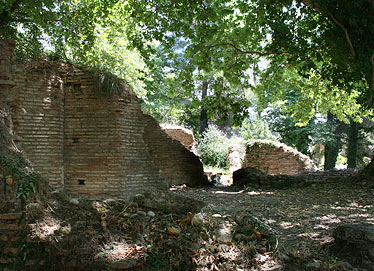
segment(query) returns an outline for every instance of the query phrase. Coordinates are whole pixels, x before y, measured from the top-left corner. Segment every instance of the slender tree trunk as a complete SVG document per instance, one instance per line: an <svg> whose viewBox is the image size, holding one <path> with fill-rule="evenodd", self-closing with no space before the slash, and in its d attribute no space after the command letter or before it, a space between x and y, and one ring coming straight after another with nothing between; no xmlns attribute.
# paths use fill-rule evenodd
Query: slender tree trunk
<svg viewBox="0 0 374 271"><path fill-rule="evenodd" d="M351 119L350 120L350 125L348 141L348 149L347 154L348 162L347 160L348 166L348 168L356 168L357 166L357 160L358 140L358 124Z"/></svg>
<svg viewBox="0 0 374 271"><path fill-rule="evenodd" d="M201 137L208 127L208 116L206 108L205 109L203 104L201 107L200 116L200 128L199 132L200 136ZM209 82L207 81L203 81L202 88L202 100L207 96L208 92L208 88Z"/></svg>
<svg viewBox="0 0 374 271"><path fill-rule="evenodd" d="M343 124L339 121L338 121L334 115L329 112L328 111L327 122L333 125L337 125L334 129L333 133L335 134L335 137L333 141L325 145L325 159L324 170L328 170L333 169L335 168L338 155L340 150L342 146L342 134L344 129Z"/></svg>

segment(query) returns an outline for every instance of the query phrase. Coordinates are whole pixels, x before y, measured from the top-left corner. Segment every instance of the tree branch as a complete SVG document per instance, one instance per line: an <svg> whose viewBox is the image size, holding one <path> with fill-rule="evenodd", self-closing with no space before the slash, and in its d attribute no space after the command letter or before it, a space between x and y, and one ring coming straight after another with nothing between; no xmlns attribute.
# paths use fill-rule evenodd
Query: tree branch
<svg viewBox="0 0 374 271"><path fill-rule="evenodd" d="M231 47L235 50L236 53L244 54L262 56L260 57L266 56L273 55L277 53L269 52L265 52L265 53L257 51L246 51L239 48L233 43L228 42L226 43L221 43L208 45L204 46L207 48L222 47L228 46Z"/></svg>
<svg viewBox="0 0 374 271"><path fill-rule="evenodd" d="M20 0L16 0L18 1L14 1L9 11L5 11L5 10L0 14L2 18L1 20L0 18L0 26L4 26L7 22L8 24L8 20L13 12L18 8L21 2Z"/></svg>
<svg viewBox="0 0 374 271"><path fill-rule="evenodd" d="M172 2L168 5L162 6L157 6L153 12L151 13L156 14L157 14L158 11L162 9L165 9L173 7L175 4L175 2L174 1L170 1Z"/></svg>
<svg viewBox="0 0 374 271"><path fill-rule="evenodd" d="M322 11L320 5L317 3L313 3L309 0L301 0L303 3L316 11L329 18L338 26L344 31L345 35L345 37L349 46L351 54L354 58L356 55L356 54L351 40L347 29L341 22L339 22L331 12L327 11L326 12Z"/></svg>

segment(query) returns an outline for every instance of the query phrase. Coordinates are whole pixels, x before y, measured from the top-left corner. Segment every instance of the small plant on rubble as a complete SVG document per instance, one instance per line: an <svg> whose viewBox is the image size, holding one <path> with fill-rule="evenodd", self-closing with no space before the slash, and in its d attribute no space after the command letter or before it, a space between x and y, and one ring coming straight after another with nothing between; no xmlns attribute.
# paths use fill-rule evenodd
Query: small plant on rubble
<svg viewBox="0 0 374 271"><path fill-rule="evenodd" d="M17 181L18 186L17 193L17 198L23 200L27 200L31 194L37 192L37 183L39 179L38 175L29 169L26 160L22 156L18 154L15 158L4 157L0 157L0 166L5 169L5 174L9 176L9 181L13 182L14 180Z"/></svg>

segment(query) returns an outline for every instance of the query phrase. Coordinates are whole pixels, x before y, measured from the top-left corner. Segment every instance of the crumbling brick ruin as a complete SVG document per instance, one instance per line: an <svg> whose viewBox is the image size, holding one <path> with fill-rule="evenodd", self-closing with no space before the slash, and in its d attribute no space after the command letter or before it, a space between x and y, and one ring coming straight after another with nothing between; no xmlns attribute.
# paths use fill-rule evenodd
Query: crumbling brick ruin
<svg viewBox="0 0 374 271"><path fill-rule="evenodd" d="M53 188L64 187L71 195L93 197L114 196L127 197L131 194L153 188L164 188L169 184L197 184L203 179L203 168L198 158L176 141L169 138L160 128L158 124L153 118L142 113L136 96L129 88L127 84L123 83L123 92L112 96L97 92L92 76L87 72L72 65L46 61L40 61L27 65L17 65L14 76L15 85L9 96L12 116L17 143L34 166L35 170L48 178ZM6 47L6 42L0 40L2 47Z"/></svg>
<svg viewBox="0 0 374 271"><path fill-rule="evenodd" d="M307 171L315 170L315 166L309 157L286 145L278 142L268 141L254 141L247 144L243 167L254 167L260 170L264 173L273 175L280 174L288 174L286 175L298 174Z"/></svg>
<svg viewBox="0 0 374 271"><path fill-rule="evenodd" d="M170 137L178 141L189 150L193 150L195 143L195 139L192 131L182 127L174 125L166 124L162 124L164 125L161 125L162 130Z"/></svg>
<svg viewBox="0 0 374 271"><path fill-rule="evenodd" d="M171 137L159 128L159 126L156 120L150 116L146 116L146 125L144 134L144 140L146 143L149 151L155 163L169 182L169 184L175 185L188 184L195 185L202 184L202 177L201 172L203 169L199 158L177 140ZM195 170L201 167L201 171Z"/></svg>

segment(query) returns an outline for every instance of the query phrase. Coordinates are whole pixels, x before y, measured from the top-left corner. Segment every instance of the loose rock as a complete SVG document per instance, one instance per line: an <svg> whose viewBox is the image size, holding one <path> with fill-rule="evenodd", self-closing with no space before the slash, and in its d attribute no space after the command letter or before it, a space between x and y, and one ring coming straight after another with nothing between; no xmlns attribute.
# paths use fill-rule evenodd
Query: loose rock
<svg viewBox="0 0 374 271"><path fill-rule="evenodd" d="M195 214L191 220L191 224L196 227L199 227L203 225L204 224L204 220L202 214L200 213L196 213L198 214Z"/></svg>
<svg viewBox="0 0 374 271"><path fill-rule="evenodd" d="M76 205L79 205L79 200L75 198L72 198L69 202L70 204L78 206Z"/></svg>
<svg viewBox="0 0 374 271"><path fill-rule="evenodd" d="M151 217L155 217L155 213L153 211L149 211L148 210L147 215Z"/></svg>

